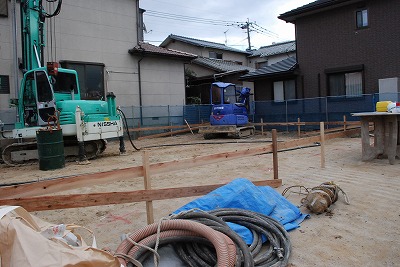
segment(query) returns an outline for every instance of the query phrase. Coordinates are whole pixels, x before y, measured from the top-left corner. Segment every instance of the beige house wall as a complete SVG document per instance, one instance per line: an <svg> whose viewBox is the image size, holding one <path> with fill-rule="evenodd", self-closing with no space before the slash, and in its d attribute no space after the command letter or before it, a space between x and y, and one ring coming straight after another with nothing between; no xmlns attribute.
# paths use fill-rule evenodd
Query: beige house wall
<svg viewBox="0 0 400 267"><path fill-rule="evenodd" d="M247 65L247 55L229 51L209 48L203 47L194 46L194 45L178 41L174 41L169 43L166 47L166 48L173 49L190 53L195 54L199 56L209 58L209 53L212 52L222 53L223 55L223 60L227 60L231 61L240 62L243 64L241 65Z"/></svg>

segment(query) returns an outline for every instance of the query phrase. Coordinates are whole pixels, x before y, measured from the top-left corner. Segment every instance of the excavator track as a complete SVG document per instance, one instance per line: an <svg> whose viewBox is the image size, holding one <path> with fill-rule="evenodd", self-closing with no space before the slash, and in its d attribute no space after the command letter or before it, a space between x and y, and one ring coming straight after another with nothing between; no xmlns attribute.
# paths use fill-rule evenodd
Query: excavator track
<svg viewBox="0 0 400 267"><path fill-rule="evenodd" d="M14 143L7 146L3 149L2 154L2 159L4 163L10 166L21 166L35 164L38 160L38 151L36 142L24 142L22 143ZM93 159L100 155L106 148L106 144L107 144L105 140L95 140L91 141L86 141L84 146L86 159ZM64 153L66 161L74 161L78 160L79 156L79 152L78 143L76 140L64 140Z"/></svg>

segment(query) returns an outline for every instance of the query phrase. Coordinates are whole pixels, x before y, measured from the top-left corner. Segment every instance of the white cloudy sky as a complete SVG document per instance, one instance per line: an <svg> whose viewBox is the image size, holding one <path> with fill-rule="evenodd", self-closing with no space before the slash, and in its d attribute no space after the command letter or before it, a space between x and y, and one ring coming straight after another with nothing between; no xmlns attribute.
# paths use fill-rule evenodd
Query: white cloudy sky
<svg viewBox="0 0 400 267"><path fill-rule="evenodd" d="M216 21L239 22L245 22L248 20L258 25L259 33L254 31L250 32L251 45L253 49L262 46L269 45L275 42L281 42L295 39L294 25L283 21L277 18L281 14L314 1L312 0L248 0L246 1L232 0L140 0L140 7L148 11L144 16L144 22L148 32L144 36L145 41L153 44L158 45L170 34L180 35L219 43L225 43L229 46L239 49L245 50L248 46L246 30L242 29L237 26L226 26L230 23L213 23ZM196 20L198 23L189 22L188 20Z"/></svg>

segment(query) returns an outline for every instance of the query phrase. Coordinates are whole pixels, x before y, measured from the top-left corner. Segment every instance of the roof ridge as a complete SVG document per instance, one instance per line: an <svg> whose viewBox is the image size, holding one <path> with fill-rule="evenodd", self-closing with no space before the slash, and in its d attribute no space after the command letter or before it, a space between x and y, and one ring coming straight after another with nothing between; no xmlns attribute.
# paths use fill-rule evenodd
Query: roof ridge
<svg viewBox="0 0 400 267"><path fill-rule="evenodd" d="M286 44L294 42L293 43L297 42L294 40L290 40L292 41L285 41L277 43L274 43L270 45L260 47L259 49L272 47L275 46Z"/></svg>
<svg viewBox="0 0 400 267"><path fill-rule="evenodd" d="M189 37L178 35L170 34L170 36L180 37L181 38L193 40L198 41L205 42L213 44L221 45L227 47L228 47L228 46L222 43L219 43L205 40L193 38L194 37Z"/></svg>

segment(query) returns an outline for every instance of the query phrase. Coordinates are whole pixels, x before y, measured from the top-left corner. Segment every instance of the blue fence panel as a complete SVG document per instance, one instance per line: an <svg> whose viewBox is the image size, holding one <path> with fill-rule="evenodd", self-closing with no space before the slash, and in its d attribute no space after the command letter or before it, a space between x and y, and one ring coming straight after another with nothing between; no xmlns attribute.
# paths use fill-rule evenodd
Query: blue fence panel
<svg viewBox="0 0 400 267"><path fill-rule="evenodd" d="M209 122L209 118L211 113L211 105L186 105L188 106L184 106L184 115L183 115L185 120L186 119L189 124L196 124L204 122Z"/></svg>

